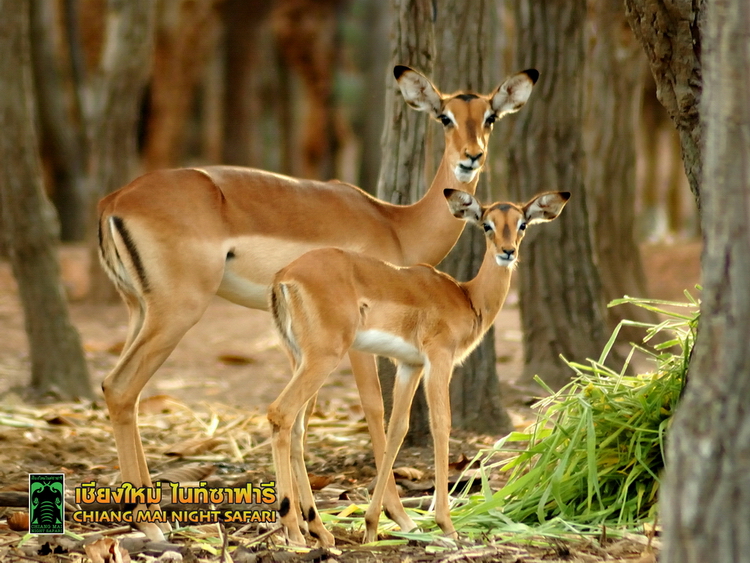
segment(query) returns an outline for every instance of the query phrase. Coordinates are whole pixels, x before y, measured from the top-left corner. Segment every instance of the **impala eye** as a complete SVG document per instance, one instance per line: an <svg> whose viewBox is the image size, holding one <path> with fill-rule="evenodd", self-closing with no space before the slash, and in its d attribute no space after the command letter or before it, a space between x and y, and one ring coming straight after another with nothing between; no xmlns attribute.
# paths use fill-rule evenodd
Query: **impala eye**
<svg viewBox="0 0 750 563"><path fill-rule="evenodd" d="M438 118L445 127L449 126L453 124L452 120L447 116L443 114L442 114L438 116Z"/></svg>
<svg viewBox="0 0 750 563"><path fill-rule="evenodd" d="M492 225L491 225L488 223L483 223L483 228L486 233L490 232L493 230Z"/></svg>
<svg viewBox="0 0 750 563"><path fill-rule="evenodd" d="M497 116L495 115L491 115L486 118L485 122L485 126L488 127L492 126L495 122L497 120Z"/></svg>
<svg viewBox="0 0 750 563"><path fill-rule="evenodd" d="M519 231L523 231L526 230L527 226L527 224L525 221L518 226Z"/></svg>

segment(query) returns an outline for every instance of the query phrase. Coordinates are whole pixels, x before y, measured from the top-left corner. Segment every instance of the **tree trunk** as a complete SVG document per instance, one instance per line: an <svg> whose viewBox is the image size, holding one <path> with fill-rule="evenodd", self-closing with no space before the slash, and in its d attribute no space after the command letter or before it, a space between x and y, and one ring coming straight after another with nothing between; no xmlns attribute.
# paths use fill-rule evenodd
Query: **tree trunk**
<svg viewBox="0 0 750 563"><path fill-rule="evenodd" d="M364 97L363 108L359 113L362 124L361 140L362 144L360 173L357 185L375 196L377 189L382 154L378 150L382 133L385 114L385 106L384 102L386 89L383 79L383 70L387 68L387 81L392 75L388 46L383 39L388 36L390 27L390 14L388 2L374 1L368 3L366 14L368 24L366 31L366 44L361 52L362 63L361 67L364 71Z"/></svg>
<svg viewBox="0 0 750 563"><path fill-rule="evenodd" d="M640 101L643 55L625 19L621 0L589 0L589 13L593 32L588 44L590 48L587 64L586 112L584 134L587 155L585 185L591 197L596 261L601 278L604 295L607 302L627 295L647 297L646 280L635 231L636 223L635 211L636 181L635 124ZM633 305L621 305L606 309L608 325L611 330L623 319L656 323L658 319L655 313ZM621 340L640 343L645 335L644 329L624 326L620 332Z"/></svg>
<svg viewBox="0 0 750 563"><path fill-rule="evenodd" d="M100 59L88 84L90 104L85 108L89 125L91 202L90 217L91 225L97 225L95 207L99 198L127 184L136 175L139 165L137 149L137 129L145 87L150 73L154 35L155 3L150 0L108 0L104 43ZM109 302L117 299L114 287L98 263L98 246L96 237L92 237L91 284L90 298L96 302Z"/></svg>
<svg viewBox="0 0 750 563"><path fill-rule="evenodd" d="M500 82L503 76L490 66L490 46L492 42L492 22L494 3L488 0L477 0L468 4L463 0L438 0L437 5L436 34L436 83L447 92L463 89L484 93L489 92ZM510 418L502 404L496 362L494 331L492 326L479 345L461 365L455 367L451 384L452 426L480 433L502 435L513 430ZM473 279L483 260L486 249L486 236L477 228L466 228L456 245L438 268L463 281ZM485 169L480 177L476 193L478 200L485 203L494 201L490 169ZM443 142L433 134L434 143L431 153L435 163L439 162L443 149Z"/></svg>
<svg viewBox="0 0 750 563"><path fill-rule="evenodd" d="M669 440L664 493L660 503L665 529L665 544L661 559L667 563L694 563L700 562L733 563L750 561L750 439L750 415L746 400L750 392L750 348L747 343L750 331L750 227L748 220L750 197L750 106L747 102L750 89L750 53L748 37L750 26L750 5L744 0L716 0L707 4L704 69L705 87L701 104L705 134L705 158L701 197L705 250L702 258L703 292L699 332L690 365L687 389L673 421Z"/></svg>
<svg viewBox="0 0 750 563"><path fill-rule="evenodd" d="M77 87L74 77L69 48L70 39L61 2L31 2L31 44L35 87L38 103L41 150L49 169L47 192L52 194L59 218L61 239L65 241L80 241L84 239L89 218L85 176L87 156L85 135Z"/></svg>
<svg viewBox="0 0 750 563"><path fill-rule="evenodd" d="M382 156L376 195L381 199L398 204L407 204L418 200L427 190L424 174L425 139L427 132L428 116L408 107L401 96L393 76L393 66L404 63L430 77L433 70L434 46L432 0L391 0L392 15L391 61L386 74L385 123L381 142ZM428 411L424 394L420 388L415 395L411 410L409 431L405 439L406 446L423 445L430 434ZM395 371L394 363L384 358L379 358L378 370L386 412L386 417L390 418Z"/></svg>
<svg viewBox="0 0 750 563"><path fill-rule="evenodd" d="M255 97L257 75L260 71L257 61L257 46L260 27L265 21L271 6L269 2L249 2L245 0L226 0L223 6L224 42L226 60L225 67L224 140L222 163L243 166L260 166L261 152L258 123L262 110L257 105Z"/></svg>
<svg viewBox="0 0 750 563"><path fill-rule="evenodd" d="M196 86L208 59L208 53L217 41L219 21L217 7L219 0L172 0L158 3L156 34L153 59L154 69L150 90L150 99L146 142L143 152L145 170L150 170L177 166L181 159L185 144L186 122L193 104Z"/></svg>
<svg viewBox="0 0 750 563"><path fill-rule="evenodd" d="M424 173L425 140L428 120L427 116L408 107L402 99L392 73L394 65L403 64L411 67L429 77L433 71L434 49L434 37L431 0L392 0L392 24L391 63L386 72L386 90L385 113L386 117L381 144L382 156L377 192L378 198L397 204L406 204L416 201L426 192L427 184Z"/></svg>
<svg viewBox="0 0 750 563"><path fill-rule="evenodd" d="M700 184L702 176L703 127L698 113L702 89L701 60L703 19L705 0L674 0L669 2L648 0L625 0L626 16L631 27L646 53L657 87L657 95L672 119L679 133L685 170L699 210L701 206Z"/></svg>
<svg viewBox="0 0 750 563"><path fill-rule="evenodd" d="M43 190L34 124L33 94L30 53L29 0L0 0L0 50L4 55L0 61L0 126L6 134L0 136L0 196L6 240L24 311L26 331L29 339L31 363L31 386L33 391L66 399L92 396L87 368L78 334L70 321L61 282L56 250L55 213Z"/></svg>
<svg viewBox="0 0 750 563"><path fill-rule="evenodd" d="M594 264L588 207L583 175L582 111L584 50L583 31L586 20L586 1L552 2L545 0L514 0L517 32L516 68L534 67L544 69L536 89L533 111L521 112L514 121L516 128L510 139L508 175L510 192L516 201L525 201L539 191L570 191L572 196L562 217L543 231L531 231L525 240L518 272L524 349L524 371L518 383L532 387L534 375L539 375L550 387L557 388L568 382L573 371L561 361L560 355L575 362L598 357L607 340L607 334L600 277Z"/></svg>

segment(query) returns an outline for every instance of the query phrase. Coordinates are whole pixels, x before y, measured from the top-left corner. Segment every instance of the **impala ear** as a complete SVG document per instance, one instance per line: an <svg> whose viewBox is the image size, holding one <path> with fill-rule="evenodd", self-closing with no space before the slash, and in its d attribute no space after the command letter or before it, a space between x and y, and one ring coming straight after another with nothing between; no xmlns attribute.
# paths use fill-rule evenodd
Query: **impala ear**
<svg viewBox="0 0 750 563"><path fill-rule="evenodd" d="M492 95L491 100L491 107L496 113L498 118L506 114L515 112L521 109L530 97L533 87L539 77L539 72L534 69L529 69L510 77L498 87Z"/></svg>
<svg viewBox="0 0 750 563"><path fill-rule="evenodd" d="M444 194L447 200L451 212L456 218L475 223L480 222L483 214L483 209L477 200L470 194L461 190L445 189Z"/></svg>
<svg viewBox="0 0 750 563"><path fill-rule="evenodd" d="M394 68L394 74L404 99L408 105L417 110L431 113L435 117L440 114L442 103L441 94L428 79L418 72L406 66L399 65Z"/></svg>
<svg viewBox="0 0 750 563"><path fill-rule="evenodd" d="M536 196L523 207L525 217L528 224L552 221L560 214L570 197L570 192L548 192Z"/></svg>

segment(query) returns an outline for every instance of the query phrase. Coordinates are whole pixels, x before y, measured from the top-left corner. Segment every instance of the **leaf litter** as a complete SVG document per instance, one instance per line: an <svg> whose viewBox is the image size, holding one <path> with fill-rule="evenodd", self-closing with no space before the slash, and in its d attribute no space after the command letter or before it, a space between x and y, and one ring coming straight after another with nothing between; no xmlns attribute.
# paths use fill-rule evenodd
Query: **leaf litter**
<svg viewBox="0 0 750 563"><path fill-rule="evenodd" d="M75 508L73 489L92 480L100 487L117 487L119 478L117 455L106 410L100 402L38 405L0 405L0 561L86 561L110 563L132 561L212 561L255 562L288 561L500 561L532 563L538 561L636 561L631 557L613 557L589 539L573 536L552 541L544 536L527 535L516 542L489 536L452 542L433 532L402 534L383 516L381 520L382 541L362 546L363 520L375 471L366 427L358 411L334 406L330 412L315 411L307 441L308 467L323 520L336 536L336 548L326 549L287 547L279 524L206 524L176 529L166 542L149 542L143 534L121 523L77 523L68 519L64 536L28 536L24 530L12 529L10 523L25 522L29 473L61 472L66 475L68 517ZM159 479L189 486L205 481L210 486L236 486L273 480L269 429L264 415L216 404L202 404L191 408L164 394L146 399L140 404L139 426L152 475ZM435 528L430 511L433 472L431 448L403 449L395 474L406 505L422 527ZM456 453L451 470L453 483L458 483L468 461L493 440L453 431L452 448ZM643 553L643 545L632 541L632 550L620 552L635 557Z"/></svg>

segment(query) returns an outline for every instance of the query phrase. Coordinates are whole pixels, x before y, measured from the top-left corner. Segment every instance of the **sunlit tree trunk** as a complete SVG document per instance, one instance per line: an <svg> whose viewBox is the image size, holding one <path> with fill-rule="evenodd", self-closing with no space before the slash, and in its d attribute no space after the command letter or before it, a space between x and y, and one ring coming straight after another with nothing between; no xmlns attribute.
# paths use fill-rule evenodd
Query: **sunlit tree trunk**
<svg viewBox="0 0 750 563"><path fill-rule="evenodd" d="M636 113L640 108L644 56L626 21L621 0L589 0L589 17L591 33L586 67L587 85L584 105L586 109L584 135L586 158L585 185L591 197L591 211L594 234L594 248L606 302L628 295L647 297L646 280L636 236L635 202L636 194L636 173L635 133ZM631 305L620 305L606 310L609 328L613 329L623 319L645 322L659 322L655 314L642 308ZM623 327L620 334L624 340L640 342L645 334L643 328Z"/></svg>
<svg viewBox="0 0 750 563"><path fill-rule="evenodd" d="M706 3L703 95L700 106L705 136L705 158L701 188L704 253L702 258L703 290L699 331L689 368L689 379L684 397L674 418L669 438L664 493L660 503L665 533L665 546L660 558L666 563L734 563L750 561L750 412L746 406L750 392L750 291L750 105L748 99L750 82L750 4L744 0L714 0Z"/></svg>
<svg viewBox="0 0 750 563"><path fill-rule="evenodd" d="M572 192L572 196L562 217L542 230L530 232L525 241L518 273L524 350L524 370L519 382L529 387L537 374L551 387L560 387L569 380L572 372L559 357L577 361L598 357L608 338L601 283L593 258L588 197L584 188L582 127L583 115L584 26L586 19L586 0L551 2L547 0L514 0L517 33L515 68L541 68L541 77L535 89L533 111L520 112L509 140L509 188L515 200L523 202L539 191L556 190Z"/></svg>
<svg viewBox="0 0 750 563"><path fill-rule="evenodd" d="M87 368L79 336L70 321L61 281L56 249L56 219L54 210L44 194L34 126L34 112L29 39L29 0L0 0L0 51L4 55L0 60L0 126L4 132L0 137L0 197L5 237L24 312L26 331L29 339L31 366L31 388L37 393L66 399L92 396Z"/></svg>
<svg viewBox="0 0 750 563"><path fill-rule="evenodd" d="M626 16L631 27L646 53L657 87L657 96L671 117L680 135L683 162L690 186L700 209L701 203L700 183L702 176L703 126L700 120L699 111L702 89L702 76L701 65L703 16L706 0L676 0L668 2L655 2L651 0L625 0Z"/></svg>

